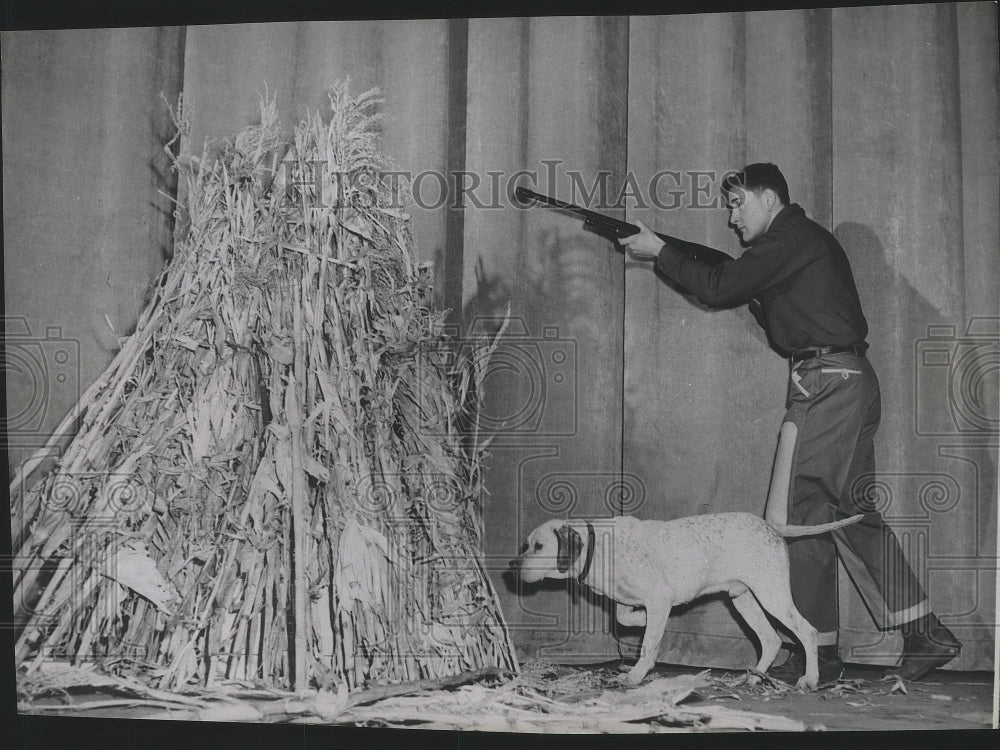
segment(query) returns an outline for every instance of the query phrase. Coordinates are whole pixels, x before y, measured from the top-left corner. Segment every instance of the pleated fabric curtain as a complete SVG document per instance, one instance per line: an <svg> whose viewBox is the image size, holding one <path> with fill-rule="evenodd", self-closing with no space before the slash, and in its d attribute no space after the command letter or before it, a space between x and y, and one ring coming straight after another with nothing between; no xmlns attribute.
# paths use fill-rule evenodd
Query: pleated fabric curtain
<svg viewBox="0 0 1000 750"><path fill-rule="evenodd" d="M852 260L871 326L871 359L880 375L883 397L883 419L877 448L879 501L927 589L933 607L966 644L954 667L989 669L995 640L997 400L998 278L1000 251L997 219L997 119L986 112L997 110L996 41L987 9L975 4L835 10L832 15L833 230ZM850 586L840 586L845 639L857 661L892 662L901 642L897 634L876 632Z"/></svg>
<svg viewBox="0 0 1000 750"><path fill-rule="evenodd" d="M172 250L172 205L170 195L176 187L163 146L172 135L171 120L159 96L175 101L182 88L184 28L10 32L2 34L3 156L3 209L7 411L6 430L10 473L48 440L83 393L109 363L122 337L130 334L146 302L149 289ZM62 433L70 433L75 427L71 418Z"/></svg>
<svg viewBox="0 0 1000 750"><path fill-rule="evenodd" d="M600 603L558 582L521 589L503 568L533 528L549 518L607 518L621 511L622 337L624 322L624 260L607 241L583 230L582 220L539 208L520 209L507 193L517 184L564 197L573 171L589 178L604 171L620 181L625 169L628 20L623 18L546 18L469 21L469 113L466 169L476 173L503 172L500 203L511 208L466 211L463 297L466 323L471 333L488 329L510 304L512 320L496 362L497 374L487 380L487 417L501 433L492 446L486 503L487 547L504 610L515 638L530 655L594 663L618 655L607 612Z"/></svg>
<svg viewBox="0 0 1000 750"><path fill-rule="evenodd" d="M12 467L49 435L134 325L150 285L171 251L171 180L161 150L171 131L165 103L183 99L192 123L191 145L230 136L255 119L266 85L289 132L307 110L324 109L329 85L348 76L355 94L377 85L385 95L381 145L401 169L419 175L421 204L410 207L420 260L433 264L437 298L460 337L495 330L510 306L511 320L487 387L484 424L495 430L484 504L487 561L521 655L594 662L630 652L635 634L615 631L605 604L562 582L521 590L504 568L532 527L551 517L607 518L622 513L665 519L727 509L762 514L784 401L787 367L745 309L710 311L667 287L646 265L633 262L564 213L517 205L509 193L515 184L603 205L602 211L735 254L741 251L718 199L718 176L749 161L774 161L786 172L794 201L838 236L853 263L872 331L870 357L882 380L884 416L877 443L882 507L927 586L934 608L967 645L954 668L993 668L996 547L997 364L999 247L996 5L971 3L676 16L336 22L4 33L4 221L7 334L23 321L34 343L22 353L47 352L46 329L77 344L80 376L47 384L39 407L37 376L8 357L8 403L23 404L9 447ZM670 620L660 660L703 666L742 667L752 663L756 645L722 598L679 609ZM841 578L842 643L852 661L891 664L899 653L898 635L877 630L846 575Z"/></svg>

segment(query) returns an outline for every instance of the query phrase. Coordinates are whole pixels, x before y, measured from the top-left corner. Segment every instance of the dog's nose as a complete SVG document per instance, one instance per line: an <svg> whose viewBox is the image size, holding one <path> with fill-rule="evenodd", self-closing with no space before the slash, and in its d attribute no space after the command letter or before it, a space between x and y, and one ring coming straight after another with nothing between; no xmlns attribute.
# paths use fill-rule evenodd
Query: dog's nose
<svg viewBox="0 0 1000 750"><path fill-rule="evenodd" d="M509 561L508 565L510 569L515 570L519 569L520 558L514 558Z"/></svg>

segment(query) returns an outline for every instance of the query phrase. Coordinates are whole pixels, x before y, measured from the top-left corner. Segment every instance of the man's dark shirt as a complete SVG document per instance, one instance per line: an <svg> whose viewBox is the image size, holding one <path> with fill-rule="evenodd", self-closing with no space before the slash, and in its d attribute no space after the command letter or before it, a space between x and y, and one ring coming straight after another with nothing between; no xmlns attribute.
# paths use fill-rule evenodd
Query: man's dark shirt
<svg viewBox="0 0 1000 750"><path fill-rule="evenodd" d="M868 325L863 313L849 262L840 244L832 234L808 218L799 204L791 204L780 211L765 232L741 256L713 267L693 259L669 243L664 245L656 261L656 268L711 307L732 307L758 300L761 308L754 315L768 332L774 346L786 355L797 349L816 346L843 346L863 341L868 333Z"/></svg>

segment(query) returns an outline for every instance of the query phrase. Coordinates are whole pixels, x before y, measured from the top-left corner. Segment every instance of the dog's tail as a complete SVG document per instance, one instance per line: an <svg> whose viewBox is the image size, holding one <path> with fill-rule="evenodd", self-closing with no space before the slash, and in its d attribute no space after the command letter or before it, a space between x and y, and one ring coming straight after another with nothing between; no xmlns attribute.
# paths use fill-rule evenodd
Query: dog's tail
<svg viewBox="0 0 1000 750"><path fill-rule="evenodd" d="M777 530L780 536L785 537L798 537L822 534L846 526L856 523L863 518L863 514L858 514L845 519L829 523L809 526L803 526L779 524L772 523L771 525Z"/></svg>

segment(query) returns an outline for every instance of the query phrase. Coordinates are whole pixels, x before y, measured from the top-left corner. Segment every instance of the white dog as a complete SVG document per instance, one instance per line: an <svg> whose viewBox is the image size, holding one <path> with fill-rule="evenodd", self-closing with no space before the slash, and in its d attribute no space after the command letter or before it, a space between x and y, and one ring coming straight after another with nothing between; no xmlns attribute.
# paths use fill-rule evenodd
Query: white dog
<svg viewBox="0 0 1000 750"><path fill-rule="evenodd" d="M813 526L773 525L753 514L732 512L693 516L671 521L643 521L627 516L595 521L602 530L599 541L592 522L551 520L532 530L519 556L509 563L525 582L576 577L582 583L618 602L617 619L624 626L646 627L639 660L624 678L627 684L638 685L654 665L671 608L707 594L724 591L760 641L761 656L756 669L763 674L771 665L782 642L764 611L786 626L801 642L806 656L806 673L797 683L800 688L816 689L818 683L817 632L795 608L790 590L788 552L783 538L822 534L861 520L861 514L836 522ZM594 571L610 571L609 580L603 580Z"/></svg>

